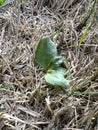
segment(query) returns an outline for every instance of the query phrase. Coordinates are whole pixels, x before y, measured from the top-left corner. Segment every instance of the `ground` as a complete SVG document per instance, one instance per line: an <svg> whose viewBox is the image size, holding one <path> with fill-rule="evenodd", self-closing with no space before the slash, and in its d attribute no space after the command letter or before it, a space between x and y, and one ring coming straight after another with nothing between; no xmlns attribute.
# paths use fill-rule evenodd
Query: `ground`
<svg viewBox="0 0 98 130"><path fill-rule="evenodd" d="M0 8L0 126L1 126L0 130L98 130L98 0L59 0L60 1L54 0L33 0L22 1L22 3L14 2L6 5ZM46 36L51 37L56 31L57 33L53 39L59 51L60 49L60 55L64 56L68 66L64 66L69 70L65 76L70 82L70 86L65 87L66 94L61 91L56 87L47 84L44 79L44 72L42 68L35 62L35 54L36 48L40 39Z"/></svg>

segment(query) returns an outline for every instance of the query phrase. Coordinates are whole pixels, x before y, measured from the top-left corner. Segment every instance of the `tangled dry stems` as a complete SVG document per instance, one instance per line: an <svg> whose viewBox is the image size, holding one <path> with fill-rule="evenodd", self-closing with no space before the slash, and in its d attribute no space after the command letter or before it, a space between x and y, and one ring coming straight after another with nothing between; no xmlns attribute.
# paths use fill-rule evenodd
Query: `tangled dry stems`
<svg viewBox="0 0 98 130"><path fill-rule="evenodd" d="M78 41L81 35L83 30L79 32L76 31L76 27L80 24L81 19L89 8L88 4L85 0L81 1L71 0L73 1L61 0L61 2L56 0L52 0L48 1L44 0L40 1L40 0L33 2L28 0L28 1L23 3L22 9L18 7L22 6L14 3L10 6L8 6L6 10L0 13L0 20L5 19L5 20L0 26L0 90L0 105L3 111L0 114L0 127L2 124L1 130L5 129L30 130L50 130L54 129L61 130L74 130L79 129L92 130L97 130L98 126L98 102L97 104L98 96L96 93L98 89L98 34L97 36L98 28L98 24L96 20L95 21L96 16L94 16L94 21L92 24L92 26L88 32L84 42L81 47L81 49L77 48ZM57 28L62 29L63 27L64 42L61 46L61 53L67 60L70 67L70 72L65 77L73 82L66 89L67 93L66 95L61 92L55 88L44 83L43 71L35 62L34 57L35 51L37 44L41 37L46 36L51 36L52 32ZM81 94L85 92L95 92L95 94Z"/></svg>

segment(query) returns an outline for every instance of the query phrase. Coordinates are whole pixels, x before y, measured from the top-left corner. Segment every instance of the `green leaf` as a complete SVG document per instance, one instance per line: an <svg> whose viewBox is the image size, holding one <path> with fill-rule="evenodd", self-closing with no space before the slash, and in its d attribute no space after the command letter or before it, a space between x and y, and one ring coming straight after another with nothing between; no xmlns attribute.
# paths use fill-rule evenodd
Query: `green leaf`
<svg viewBox="0 0 98 130"><path fill-rule="evenodd" d="M49 65L49 69L52 68L50 69L54 69L58 67L63 63L64 63L65 59L64 57L60 56L58 57L54 57L54 58Z"/></svg>
<svg viewBox="0 0 98 130"><path fill-rule="evenodd" d="M5 0L0 0L0 6L3 5L4 1Z"/></svg>
<svg viewBox="0 0 98 130"><path fill-rule="evenodd" d="M0 108L0 112L2 112L3 111L1 107Z"/></svg>
<svg viewBox="0 0 98 130"><path fill-rule="evenodd" d="M0 89L3 88L7 88L8 86L9 85L1 84L0 85Z"/></svg>
<svg viewBox="0 0 98 130"><path fill-rule="evenodd" d="M57 54L57 51L56 46L53 41L50 41L52 40L48 37L41 39L39 43L38 44L35 54L35 59L38 64L42 67L47 70L50 63L54 58Z"/></svg>
<svg viewBox="0 0 98 130"><path fill-rule="evenodd" d="M64 78L65 69L61 68L56 69L58 70L54 70L48 71L48 72L45 76L45 78L46 82L54 86L58 86L64 91L65 91L64 87L69 85L69 81Z"/></svg>
<svg viewBox="0 0 98 130"><path fill-rule="evenodd" d="M84 31L79 40L78 47L79 49L81 47L82 43L84 40L89 29L92 23L91 21L90 21L87 27Z"/></svg>

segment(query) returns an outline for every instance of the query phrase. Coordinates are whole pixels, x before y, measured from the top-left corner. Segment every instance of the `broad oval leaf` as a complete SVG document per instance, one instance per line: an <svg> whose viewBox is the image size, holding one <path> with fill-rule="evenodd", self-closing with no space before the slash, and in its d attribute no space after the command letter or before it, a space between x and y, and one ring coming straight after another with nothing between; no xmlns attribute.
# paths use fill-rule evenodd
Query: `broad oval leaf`
<svg viewBox="0 0 98 130"><path fill-rule="evenodd" d="M38 44L35 54L35 59L38 64L45 69L47 69L50 63L57 54L57 51L55 43L52 41L50 41L52 40L48 37L41 39L39 43Z"/></svg>
<svg viewBox="0 0 98 130"><path fill-rule="evenodd" d="M52 70L49 72L48 70L48 72L45 76L45 78L46 82L54 86L64 87L69 85L69 81L64 78L64 70L60 69L61 70Z"/></svg>

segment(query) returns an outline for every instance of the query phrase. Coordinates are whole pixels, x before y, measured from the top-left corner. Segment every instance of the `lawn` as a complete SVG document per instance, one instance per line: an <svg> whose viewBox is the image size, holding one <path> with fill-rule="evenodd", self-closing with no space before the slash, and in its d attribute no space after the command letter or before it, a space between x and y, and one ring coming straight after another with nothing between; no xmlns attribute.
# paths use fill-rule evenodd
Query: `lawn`
<svg viewBox="0 0 98 130"><path fill-rule="evenodd" d="M0 130L98 130L98 1L96 0L24 0L20 1L12 0L7 2L0 6ZM36 52L40 41L47 37L50 39L53 44L51 48L47 48L45 42L42 51L38 50L39 54L37 58L38 62L36 60ZM51 59L51 64L49 58L52 53L51 49L56 48L55 49L57 54L53 55L54 60ZM64 69L63 73L56 71L55 67L57 67L59 62L59 67ZM60 60L57 56L55 59L55 55L61 57ZM65 85L65 81L68 81L67 85ZM53 72L52 77L50 75L51 72ZM50 65L53 67L51 71ZM44 76L48 74L48 78ZM44 66L47 61L47 66ZM63 87L62 84L61 80L63 80ZM44 58L44 64L42 63Z"/></svg>

